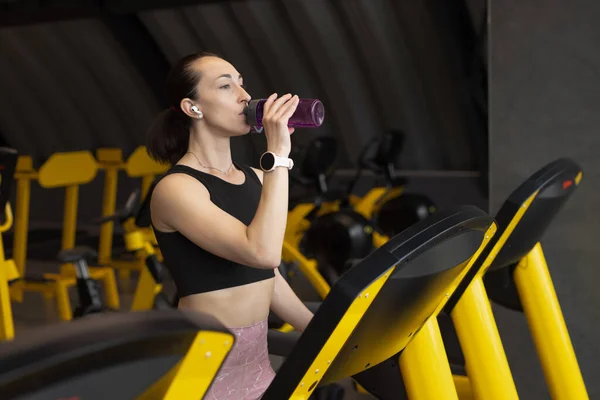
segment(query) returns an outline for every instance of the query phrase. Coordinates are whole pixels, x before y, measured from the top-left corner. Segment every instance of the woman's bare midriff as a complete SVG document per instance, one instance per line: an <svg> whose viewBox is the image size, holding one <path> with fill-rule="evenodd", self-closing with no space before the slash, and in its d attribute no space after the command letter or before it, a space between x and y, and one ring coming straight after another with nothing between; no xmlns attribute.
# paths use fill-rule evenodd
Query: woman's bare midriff
<svg viewBox="0 0 600 400"><path fill-rule="evenodd" d="M220 321L225 327L232 328L244 327L255 324L264 320L268 317L270 305L274 287L274 278L240 286L187 296L180 299L178 308L182 310L191 310L212 315Z"/></svg>

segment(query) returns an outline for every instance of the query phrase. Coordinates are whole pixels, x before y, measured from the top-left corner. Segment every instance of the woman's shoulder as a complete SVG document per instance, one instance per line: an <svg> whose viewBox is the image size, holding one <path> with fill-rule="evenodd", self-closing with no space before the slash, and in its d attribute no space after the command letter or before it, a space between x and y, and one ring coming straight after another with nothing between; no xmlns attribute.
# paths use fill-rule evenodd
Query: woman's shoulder
<svg viewBox="0 0 600 400"><path fill-rule="evenodd" d="M192 168L184 165L177 164L173 166L159 178L154 186L153 193L158 193L161 195L169 197L178 197L183 192L188 192L191 188L195 188L206 191L206 187Z"/></svg>

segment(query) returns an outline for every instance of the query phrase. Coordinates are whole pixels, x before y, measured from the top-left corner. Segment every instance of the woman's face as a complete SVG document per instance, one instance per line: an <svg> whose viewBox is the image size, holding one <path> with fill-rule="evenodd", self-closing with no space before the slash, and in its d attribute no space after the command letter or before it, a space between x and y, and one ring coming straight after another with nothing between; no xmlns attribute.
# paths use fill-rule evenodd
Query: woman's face
<svg viewBox="0 0 600 400"><path fill-rule="evenodd" d="M245 90L243 84L243 79L238 71L228 62L222 59L213 56L201 58L193 68L198 68L201 74L201 78L197 88L198 100L194 102L203 114L203 121L207 128L215 132L223 132L227 135L235 136L247 134L251 128L247 123L243 112L251 97Z"/></svg>

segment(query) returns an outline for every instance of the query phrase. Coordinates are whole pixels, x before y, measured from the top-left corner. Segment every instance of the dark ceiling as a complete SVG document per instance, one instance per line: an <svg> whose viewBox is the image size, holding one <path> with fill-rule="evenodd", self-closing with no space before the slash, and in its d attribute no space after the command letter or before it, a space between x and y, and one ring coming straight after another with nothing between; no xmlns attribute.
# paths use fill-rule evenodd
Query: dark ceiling
<svg viewBox="0 0 600 400"><path fill-rule="evenodd" d="M293 140L303 144L316 135L330 135L340 139L339 163L349 166L369 139L390 130L403 130L407 139L398 167L414 169L480 170L487 168L487 105L485 61L485 1L383 0L121 1L34 1L0 0L0 136L5 144L33 157L39 163L56 151L118 146L127 154L144 142L146 131L154 115L166 106L163 84L170 65L181 56L195 51L211 51L231 61L243 74L253 98L264 97L273 92L290 92L323 100L326 107L326 121L321 129L298 132ZM234 143L234 153L252 163L263 145L260 135L251 135Z"/></svg>

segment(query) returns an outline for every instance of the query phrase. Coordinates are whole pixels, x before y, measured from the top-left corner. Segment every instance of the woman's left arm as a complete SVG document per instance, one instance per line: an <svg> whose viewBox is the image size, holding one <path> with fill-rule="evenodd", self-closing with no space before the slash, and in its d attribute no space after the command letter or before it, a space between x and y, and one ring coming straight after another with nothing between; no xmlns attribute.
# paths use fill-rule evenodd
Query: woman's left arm
<svg viewBox="0 0 600 400"><path fill-rule="evenodd" d="M297 331L304 331L313 316L312 312L300 300L280 273L278 269L274 269L275 275L274 293L271 302L271 310L281 319L294 327Z"/></svg>
<svg viewBox="0 0 600 400"><path fill-rule="evenodd" d="M279 272L278 268L274 269L275 277L274 293L271 302L270 309L281 319L285 322L291 325L298 331L304 331L313 316L312 312L306 307L291 288L288 283ZM257 175L261 183L263 182L264 174L262 170L252 167L252 168Z"/></svg>

